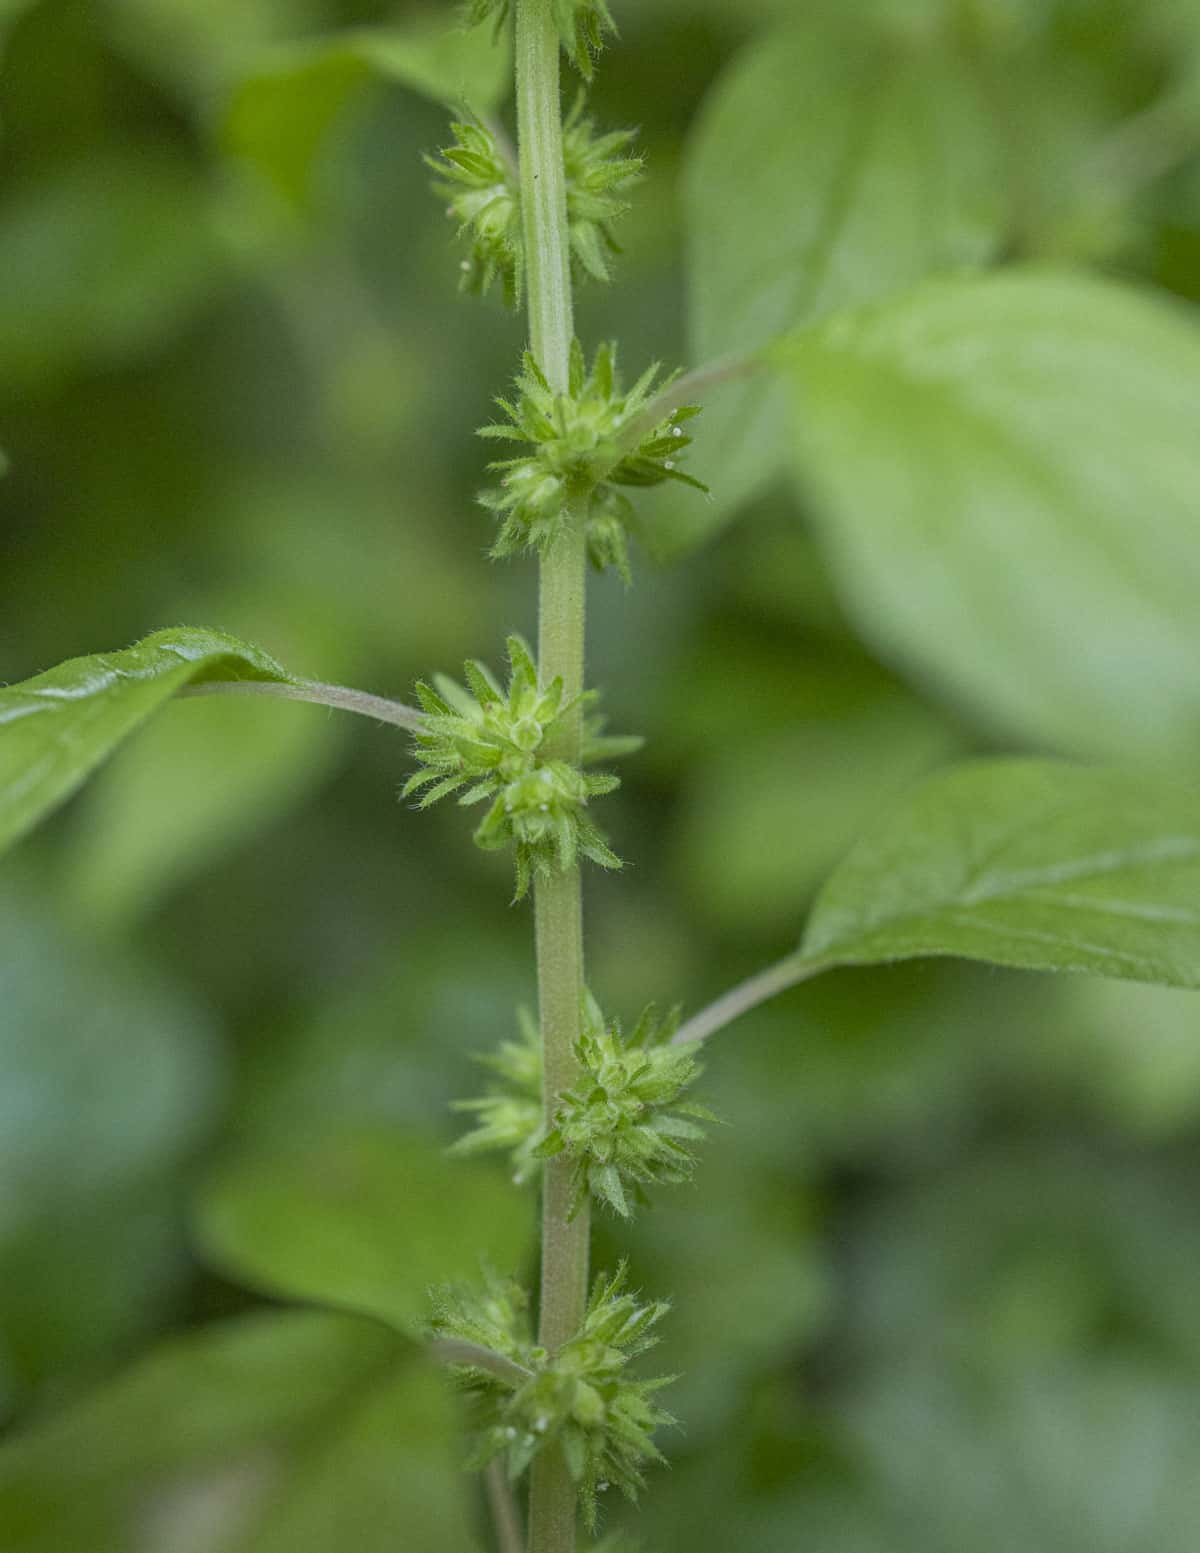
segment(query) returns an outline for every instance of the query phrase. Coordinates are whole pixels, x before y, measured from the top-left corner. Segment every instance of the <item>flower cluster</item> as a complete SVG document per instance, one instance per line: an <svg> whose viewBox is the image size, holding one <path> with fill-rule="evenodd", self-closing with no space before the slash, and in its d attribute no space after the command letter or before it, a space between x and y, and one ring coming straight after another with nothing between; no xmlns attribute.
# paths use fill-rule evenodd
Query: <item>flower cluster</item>
<svg viewBox="0 0 1200 1553"><path fill-rule="evenodd" d="M615 1484L633 1501L644 1486L644 1467L663 1459L652 1438L656 1429L675 1421L652 1400L670 1379L638 1380L627 1377L627 1364L657 1342L651 1331L670 1308L663 1302L645 1303L627 1290L624 1264L613 1277L597 1279L581 1329L552 1359L533 1343L528 1324L528 1299L520 1288L488 1275L482 1293L453 1289L435 1293L434 1335L479 1344L503 1355L529 1372L526 1381L510 1380L467 1363L456 1368L475 1405L477 1442L471 1465L480 1466L503 1455L511 1478L517 1478L546 1444L557 1441L579 1491L586 1524L595 1528L599 1495Z"/></svg>
<svg viewBox="0 0 1200 1553"><path fill-rule="evenodd" d="M572 257L578 269L602 283L610 280L607 256L621 252L612 230L612 222L629 208L620 196L640 180L642 173L642 158L625 154L635 138L636 131L620 130L596 136L594 122L584 115L586 96L581 89L563 124L563 151L569 238Z"/></svg>
<svg viewBox="0 0 1200 1553"><path fill-rule="evenodd" d="M696 1163L691 1146L705 1136L698 1122L716 1120L706 1107L679 1098L703 1070L691 1049L669 1044L679 1019L676 1010L660 1021L652 1006L644 1010L629 1038L623 1037L619 1023L607 1024L593 998L586 996L582 1034L575 1050L582 1072L573 1086L560 1095L550 1131L533 1151L541 1159L565 1153L575 1162L575 1213L589 1195L606 1203L622 1217L631 1217L630 1197L644 1203L644 1186L689 1180Z"/></svg>
<svg viewBox="0 0 1200 1553"><path fill-rule="evenodd" d="M561 678L543 688L527 645L516 635L507 641L510 670L509 688L505 692L484 666L471 660L464 666L468 689L442 676L435 676L435 688L421 682L415 687L424 714L415 738L414 753L422 768L402 788L405 798L421 792L421 809L461 789L460 804L491 803L475 834L475 842L487 851L515 845L518 900L526 894L533 879L571 868L580 854L610 869L622 866L587 813L588 800L618 788L620 779L605 773L590 774L569 762L547 756L546 745L566 715L592 694L566 699ZM595 723L585 727L584 762L628 751L641 741L602 738Z"/></svg>
<svg viewBox="0 0 1200 1553"><path fill-rule="evenodd" d="M594 66L593 57L602 50L605 34L616 34L616 27L606 0L553 0L553 15L563 48L585 79L591 80ZM497 33L504 24L512 9L512 0L471 0L467 16L469 25L476 25L494 16Z"/></svg>
<svg viewBox="0 0 1200 1553"><path fill-rule="evenodd" d="M461 289L477 295L485 294L499 277L505 302L512 309L519 305L522 286L523 256L522 222L516 168L488 127L476 121L451 123L456 144L424 160L440 177L433 190L447 203L447 214L457 222L460 235L471 233L470 257L463 260Z"/></svg>
<svg viewBox="0 0 1200 1553"><path fill-rule="evenodd" d="M627 1039L617 1023L607 1024L593 997L585 995L581 1037L575 1048L581 1072L575 1084L559 1096L550 1130L545 1129L542 1110L542 1054L537 1024L525 1010L520 1017L520 1041L504 1041L496 1054L478 1059L500 1077L484 1097L456 1103L455 1109L476 1115L477 1125L454 1146L465 1155L500 1149L509 1152L517 1185L531 1179L543 1159L565 1153L573 1162L575 1189L572 1211L576 1213L587 1195L603 1201L624 1218L631 1216L631 1201L644 1202L644 1187L689 1180L696 1162L691 1146L704 1136L698 1123L716 1120L706 1107L679 1098L703 1071L691 1049L669 1044L678 1020L674 1011L661 1021L652 1006L644 1011Z"/></svg>
<svg viewBox="0 0 1200 1553"><path fill-rule="evenodd" d="M626 393L620 388L614 344L601 345L589 372L578 340L572 346L567 393L555 394L532 353L526 352L514 400L497 399L507 421L482 428L479 435L528 444L534 451L489 465L502 476L499 488L484 494L480 500L502 520L493 553L502 557L530 547L545 552L563 530L573 512L580 512L588 527L589 550L595 566L613 565L628 578L626 535L633 514L629 503L616 487L651 486L673 478L703 490L707 488L679 468L678 459L691 443L683 424L699 412L699 406L680 406L649 425L644 424L660 368L652 365Z"/></svg>
<svg viewBox="0 0 1200 1553"><path fill-rule="evenodd" d="M540 1170L540 1162L534 1151L543 1134L542 1070L543 1064L540 1031L528 1009L518 1010L519 1040L502 1042L494 1054L479 1055L476 1060L497 1075L501 1082L493 1083L485 1097L454 1102L452 1109L476 1116L476 1127L457 1141L452 1151L466 1156L496 1150L510 1153L514 1184L522 1185Z"/></svg>
<svg viewBox="0 0 1200 1553"><path fill-rule="evenodd" d="M514 153L488 124L475 120L450 124L456 143L424 161L439 176L433 190L447 204L447 214L457 222L460 235L470 235L470 255L462 261L462 290L482 296L499 278L506 306L519 306L523 281L524 253L518 167ZM620 195L640 179L641 158L625 154L635 132L621 130L597 136L593 122L584 116L585 94L581 91L562 128L569 239L576 275L608 281L608 255L620 252L611 224L628 208Z"/></svg>

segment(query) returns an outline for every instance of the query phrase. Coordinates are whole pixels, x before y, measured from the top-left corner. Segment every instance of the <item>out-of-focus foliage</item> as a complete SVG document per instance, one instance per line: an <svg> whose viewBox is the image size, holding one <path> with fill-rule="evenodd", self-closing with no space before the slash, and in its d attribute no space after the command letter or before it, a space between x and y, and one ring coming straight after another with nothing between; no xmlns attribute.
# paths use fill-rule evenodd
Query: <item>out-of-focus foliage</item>
<svg viewBox="0 0 1200 1553"><path fill-rule="evenodd" d="M17 686L0 690L0 726L5 729L0 777L0 799L3 803L0 846L9 846L76 790L82 781L149 717L187 686L244 680L281 685L291 682L287 672L266 654L220 633L186 629L155 633L140 644L114 653L75 658Z"/></svg>
<svg viewBox="0 0 1200 1553"><path fill-rule="evenodd" d="M385 1213L400 1270L493 1199L520 1211L503 1172L439 1156L459 1129L448 1109L532 993L529 914L508 907L508 864L465 845L460 816L396 801L409 769L402 736L316 708L216 702L177 706L5 865L0 968L0 1412L13 1429L0 1466L0 1550L232 1553L405 1545L450 1553L486 1542L475 1486L449 1477L451 1422L443 1392L393 1335L363 1318L244 1312L261 1301L225 1278L243 1253L203 1257L196 1198L250 1161L301 1156L269 1217L303 1276L284 1293L328 1296L356 1268L326 1237L341 1180L353 1213ZM533 632L532 574L524 562L485 565L496 524L476 502L487 452L472 437L519 363L521 322L457 291L461 258L419 155L447 143L447 119L396 61L446 8L366 0L34 0L3 6L0 345L0 677L6 682L184 621L210 622L308 673L401 696L436 665L496 656L507 631ZM1200 1022L1191 993L925 963L835 974L751 1015L707 1051L704 1097L718 1115L693 1180L626 1225L601 1223L596 1265L631 1257L640 1287L673 1303L655 1368L682 1375L662 1401L684 1421L640 1514L646 1546L794 1553L1194 1552L1200 1288ZM775 54L762 29L797 27L793 0L648 0L612 6L622 37L605 54L587 111L602 128L638 124L647 179L631 192L614 287L581 292L581 339L621 338L628 360L692 361L815 316L822 291L859 302L933 264L1049 257L1200 300L1200 9L1188 0L888 0L810 5L812 83L755 89ZM987 699L963 649L917 655L829 571L805 501L782 477L794 439L787 411L729 433L733 385L710 397L691 463L716 500L652 493L661 545L693 550L679 567L593 585L590 672L616 725L649 735L605 817L627 873L589 880L590 981L606 1010L705 999L792 946L817 883L886 802L953 755L1005 752L1032 730L1044 755L1105 751L1188 782L1195 691L1147 650L1099 661L1117 621L1058 551L1040 554L1020 620L1050 574L1062 633L1093 690L1032 721ZM1110 561L1157 632L1174 632L1191 550L1164 551L1164 507L1122 516ZM398 1159L422 1152L430 1188L373 1202L330 1164L345 1139L381 1138ZM799 271L757 322L704 302L704 288L756 253L771 272ZM1005 694L1041 708L1067 666L1016 623ZM739 101L769 117L763 135L710 186L733 142L715 131ZM1121 327L1186 353L1192 321L1138 306ZM928 185L933 143L976 169L964 208ZM1123 412L1095 432L1104 508L1128 455ZM1107 351L1094 392L1146 421L1152 408ZM228 759L251 719L261 764L237 778ZM1180 473L1163 500L1189 514L1200 495ZM501 1273L532 1279L517 1226ZM855 510L890 535L906 512ZM1086 503L1076 544L1101 533Z"/></svg>
<svg viewBox="0 0 1200 1553"><path fill-rule="evenodd" d="M839 581L864 632L1023 739L1118 760L1131 749L1183 759L1197 747L1200 705L1193 669L1200 643L1193 604L1200 577L1192 520L1200 477L1200 452L1191 431L1200 416L1200 330L1185 311L1060 270L1026 269L982 280L944 281L830 324L797 344L799 469L808 478Z"/></svg>
<svg viewBox="0 0 1200 1553"><path fill-rule="evenodd" d="M409 1333L419 1333L427 1319L427 1290L440 1280L470 1277L482 1262L507 1266L518 1265L528 1250L533 1217L530 1205L493 1174L466 1167L451 1169L436 1146L381 1130L342 1133L229 1163L205 1187L197 1211L197 1238L212 1261L238 1279L265 1292L373 1315ZM453 1216L438 1211L446 1194L454 1198Z"/></svg>
<svg viewBox="0 0 1200 1553"><path fill-rule="evenodd" d="M281 1317L252 1316L212 1326L160 1350L108 1390L29 1433L0 1463L0 1500L7 1544L38 1553L81 1553L94 1548L235 1549L240 1553L318 1553L345 1537L367 1553L395 1546L395 1527L402 1526L415 1547L436 1546L450 1553L472 1553L478 1545L470 1534L453 1445L454 1412L440 1376L377 1326L327 1314L295 1313Z"/></svg>
<svg viewBox="0 0 1200 1553"><path fill-rule="evenodd" d="M939 35L900 39L849 9L830 17L807 17L781 32L768 31L746 51L706 104L689 153L686 187L692 346L699 360L757 350L789 330L949 267L986 262L1003 242L1006 208L1000 146L991 131L980 89L958 54ZM780 430L779 385L757 380L721 391L703 443L720 494L717 507L690 518L690 534L712 525L735 502L769 484L787 437Z"/></svg>
<svg viewBox="0 0 1200 1553"><path fill-rule="evenodd" d="M871 828L820 891L809 920L801 954L809 966L871 964L940 953L1029 969L1076 971L1191 988L1200 985L1200 917L1194 905L1200 880L1200 810L1193 790L1122 772L1088 770L1063 763L1009 760L969 764L940 775L914 790L881 827Z"/></svg>

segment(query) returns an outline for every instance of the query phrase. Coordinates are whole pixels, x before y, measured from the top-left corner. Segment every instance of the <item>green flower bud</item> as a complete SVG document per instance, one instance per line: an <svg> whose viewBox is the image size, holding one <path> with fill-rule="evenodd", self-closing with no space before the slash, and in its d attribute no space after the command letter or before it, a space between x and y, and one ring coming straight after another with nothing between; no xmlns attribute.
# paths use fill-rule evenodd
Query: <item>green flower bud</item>
<svg viewBox="0 0 1200 1553"><path fill-rule="evenodd" d="M455 144L424 160L438 176L433 191L446 202L448 215L457 222L459 234L470 239L469 257L462 261L461 289L482 296L499 279L506 305L515 309L521 301L524 255L519 176L515 153L489 125L476 120L451 123ZM608 257L621 251L613 232L613 223L628 207L619 196L641 177L641 159L623 154L634 138L633 131L618 131L596 136L593 123L584 116L585 95L582 91L564 123L564 165L570 248L576 278L609 279Z"/></svg>
<svg viewBox="0 0 1200 1553"><path fill-rule="evenodd" d="M459 234L471 236L470 256L463 260L461 289L482 296L499 278L506 304L512 309L520 305L523 271L522 221L515 165L501 150L492 131L478 121L451 123L457 143L424 160L440 176L433 189L447 204L447 214L458 223Z"/></svg>
<svg viewBox="0 0 1200 1553"><path fill-rule="evenodd" d="M617 29L605 0L553 0L553 15L563 48L585 79L591 80L593 72L593 56L601 51L606 34L615 34ZM470 0L466 14L469 25L477 25L494 16L497 35L506 22L512 9L511 0Z"/></svg>
<svg viewBox="0 0 1200 1553"><path fill-rule="evenodd" d="M533 1152L543 1133L542 1051L539 1027L527 1009L518 1010L519 1039L502 1042L495 1053L477 1056L475 1060L498 1077L482 1098L454 1102L452 1109L475 1116L477 1126L453 1145L453 1153L471 1155L498 1150L510 1154L514 1184L521 1185L540 1173L541 1162Z"/></svg>
<svg viewBox="0 0 1200 1553"><path fill-rule="evenodd" d="M614 486L652 486L673 478L703 491L707 488L679 468L679 459L692 442L683 425L700 411L698 406L682 406L643 432L641 424L652 398L659 368L652 365L627 393L620 388L614 344L600 346L589 372L578 340L572 346L568 392L555 395L532 354L526 352L514 400L497 399L507 421L481 428L480 436L524 443L534 451L488 466L502 476L500 488L483 494L481 502L503 520L493 553L502 557L530 547L544 553L576 514L586 526L592 563L613 566L628 576L626 535L632 507Z"/></svg>
<svg viewBox="0 0 1200 1553"><path fill-rule="evenodd" d="M570 249L576 270L604 283L609 280L608 257L622 252L613 232L612 223L629 208L619 196L642 179L642 158L624 154L635 139L635 131L623 130L596 136L594 122L585 116L586 94L581 90L563 124L563 150Z"/></svg>
<svg viewBox="0 0 1200 1553"><path fill-rule="evenodd" d="M438 675L434 687L419 683L416 691L425 716L415 738L415 755L422 768L403 786L403 797L419 794L422 809L455 792L464 806L490 800L490 807L475 833L476 843L485 850L515 847L518 900L526 894L533 879L572 867L580 854L610 869L622 866L586 810L590 800L615 790L620 780L607 773L589 773L562 760L544 757L545 740L571 710L595 698L589 694L566 700L560 678L542 688L529 648L516 636L508 638L510 681L505 692L483 665L470 661L464 666L468 689ZM584 762L629 746L627 741L603 740L593 722L586 727Z"/></svg>
<svg viewBox="0 0 1200 1553"><path fill-rule="evenodd" d="M705 1107L679 1099L702 1071L691 1048L669 1044L679 1018L676 1010L659 1021L652 1006L645 1010L627 1040L617 1023L607 1024L590 993L585 1002L582 1035L575 1049L582 1072L578 1080L559 1097L551 1130L532 1152L542 1159L566 1152L575 1164L575 1196L572 1212L577 1212L589 1195L604 1202L624 1218L631 1215L630 1197L643 1202L645 1186L689 1180L696 1162L692 1146L705 1136L699 1122L716 1120Z"/></svg>
<svg viewBox="0 0 1200 1553"><path fill-rule="evenodd" d="M552 1359L533 1343L528 1320L528 1300L520 1290L487 1274L483 1291L441 1290L434 1295L433 1334L483 1344L529 1371L526 1382L511 1382L469 1364L456 1367L473 1404L476 1446L470 1464L480 1467L499 1455L505 1459L510 1477L516 1479L547 1444L556 1442L578 1487L586 1525L595 1529L599 1493L615 1484L633 1501L645 1485L644 1466L663 1459L652 1438L657 1429L675 1421L652 1400L668 1380L632 1380L626 1373L630 1361L656 1344L651 1331L670 1308L663 1302L644 1303L625 1289L626 1270L623 1264L614 1277L597 1279L583 1325Z"/></svg>

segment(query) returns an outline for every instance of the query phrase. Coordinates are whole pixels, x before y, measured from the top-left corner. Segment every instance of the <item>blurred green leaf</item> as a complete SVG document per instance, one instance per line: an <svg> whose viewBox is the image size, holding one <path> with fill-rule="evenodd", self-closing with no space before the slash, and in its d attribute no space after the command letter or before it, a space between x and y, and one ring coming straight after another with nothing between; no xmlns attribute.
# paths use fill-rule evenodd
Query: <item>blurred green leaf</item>
<svg viewBox="0 0 1200 1553"><path fill-rule="evenodd" d="M201 1014L152 976L89 953L53 929L26 897L17 896L0 901L0 928L5 950L0 970L0 1234L31 1221L46 1210L165 1173L201 1137L217 1090L211 1028Z"/></svg>
<svg viewBox="0 0 1200 1553"><path fill-rule="evenodd" d="M476 1546L466 1524L464 1483L454 1465L453 1412L443 1381L385 1330L369 1322L322 1314L254 1316L200 1331L159 1350L110 1387L0 1448L0 1548L6 1553L223 1553L326 1553L334 1545L381 1553L408 1546L436 1553L468 1553Z"/></svg>
<svg viewBox="0 0 1200 1553"><path fill-rule="evenodd" d="M1151 1140L1189 1136L1200 1117L1200 1009L1187 990L1090 979L1071 983L1068 1001L1055 1011L1058 1028L1071 1037L1075 1049L1069 1075L1074 1090L1092 1096L1099 1115L1135 1139Z"/></svg>
<svg viewBox="0 0 1200 1553"><path fill-rule="evenodd" d="M156 349L194 315L222 276L222 263L212 223L209 198L200 179L183 162L155 149L138 154L104 152L14 195L0 213L0 269L7 279L0 295L0 390L5 398L57 386L62 379L83 368L104 368Z"/></svg>
<svg viewBox="0 0 1200 1553"><path fill-rule="evenodd" d="M760 722L696 764L677 845L680 875L706 918L735 927L749 919L782 927L806 906L814 890L858 837L864 825L915 781L957 753L955 734L946 722L872 670L814 665L808 674L792 672L793 699L788 720L764 727ZM697 708L712 725L713 700L707 694Z"/></svg>
<svg viewBox="0 0 1200 1553"><path fill-rule="evenodd" d="M80 1189L73 1197L64 1193L0 1232L0 1423L77 1393L178 1318L193 1270L179 1218L185 1160L155 1161L144 1175L113 1188Z"/></svg>
<svg viewBox="0 0 1200 1553"><path fill-rule="evenodd" d="M332 713L265 703L232 705L217 700L167 706L121 760L101 770L85 797L77 835L65 861L64 894L83 919L111 932L152 910L194 872L214 866L231 848L269 822L281 823L329 770L343 744L345 721Z"/></svg>
<svg viewBox="0 0 1200 1553"><path fill-rule="evenodd" d="M880 1553L969 1548L972 1553L1008 1553L1016 1547L1032 1553L1191 1553L1200 1509L1200 1472L1194 1388L1161 1367L1112 1359L1088 1369L1054 1366L1013 1376L990 1392L976 1393L951 1379L904 1371L854 1408L854 1426L876 1475L874 1537L867 1541L822 1540L822 1546Z"/></svg>
<svg viewBox="0 0 1200 1553"><path fill-rule="evenodd" d="M501 1174L448 1159L444 1151L413 1136L389 1131L357 1131L329 1135L268 1154L260 1152L219 1169L198 1204L197 1233L204 1252L228 1274L264 1291L376 1316L403 1331L415 1331L428 1314L427 1291L435 1283L476 1278L483 1259L507 1275L519 1269L532 1233L532 1207Z"/></svg>
<svg viewBox="0 0 1200 1553"><path fill-rule="evenodd" d="M322 0L108 0L108 22L114 41L157 77L178 85L188 99L208 100L271 45L283 44L315 29L324 9Z"/></svg>
<svg viewBox="0 0 1200 1553"><path fill-rule="evenodd" d="M800 962L815 967L883 962L926 955L958 956L1029 969L1086 971L1119 978L1200 988L1200 799L1194 791L1129 774L1035 761L977 762L947 771L922 784L861 841L821 890L804 938Z"/></svg>
<svg viewBox="0 0 1200 1553"><path fill-rule="evenodd" d="M621 1245L646 1293L669 1295L673 1310L662 1328L661 1369L679 1374L670 1391L671 1410L687 1421L688 1442L723 1437L747 1377L781 1362L821 1326L832 1293L823 1244L818 1239L814 1203L793 1180L776 1179L743 1161L744 1141L732 1127L715 1134L706 1147L692 1196L681 1205L660 1203L656 1212L639 1215L631 1229L631 1246ZM705 1080L704 1100L721 1105L709 1079Z"/></svg>
<svg viewBox="0 0 1200 1553"><path fill-rule="evenodd" d="M187 627L157 632L133 648L74 659L18 685L0 689L0 849L9 846L64 801L113 750L148 717L187 685L240 680L294 684L294 678L261 650L218 632Z"/></svg>
<svg viewBox="0 0 1200 1553"><path fill-rule="evenodd" d="M433 12L402 27L344 32L266 52L234 90L222 124L222 143L226 152L255 166L292 207L302 210L309 204L314 168L332 130L371 81L394 82L442 104L486 112L496 107L508 91L511 73L510 52L502 43L493 43L490 28L465 30Z"/></svg>
<svg viewBox="0 0 1200 1553"><path fill-rule="evenodd" d="M222 1094L212 1027L204 1014L144 966L124 964L111 950L103 959L56 929L28 894L0 896L0 1216L0 1405L70 1368L102 1361L157 1313L166 1290L180 1278L180 1247L170 1225L171 1202L183 1164L204 1139Z"/></svg>
<svg viewBox="0 0 1200 1553"><path fill-rule="evenodd" d="M0 44L2 44L5 35L8 30L34 2L34 0L0 0Z"/></svg>
<svg viewBox="0 0 1200 1553"><path fill-rule="evenodd" d="M1060 1113L1053 1113L1051 1137L1032 1130L976 1151L952 1171L903 1183L874 1204L855 1226L853 1257L862 1274L852 1295L853 1346L858 1366L875 1373L910 1368L996 1381L1052 1363L1080 1365L1119 1343L1124 1351L1166 1356L1177 1371L1200 1361L1200 1226L1190 1208L1191 1192L1171 1191L1169 1170L1145 1159L1115 1162L1101 1140L1079 1143L1065 1135Z"/></svg>
<svg viewBox="0 0 1200 1553"><path fill-rule="evenodd" d="M691 350L696 362L754 351L789 329L904 286L940 269L988 259L1004 234L1007 205L993 132L964 64L935 34L873 26L856 15L819 17L765 34L737 58L712 91L689 146L685 187ZM782 470L788 445L786 409L778 385L759 378L711 392L696 451L695 472L713 486L714 504L656 508L653 536L668 550L703 537Z"/></svg>
<svg viewBox="0 0 1200 1553"><path fill-rule="evenodd" d="M798 463L848 608L884 653L983 711L994 723L1053 748L1119 758L1186 756L1200 744L1200 612L1200 550L1195 541L1194 498L1200 483L1200 335L1187 315L1128 288L1064 272L1036 269L931 283L906 296L830 320L784 348L797 386Z"/></svg>

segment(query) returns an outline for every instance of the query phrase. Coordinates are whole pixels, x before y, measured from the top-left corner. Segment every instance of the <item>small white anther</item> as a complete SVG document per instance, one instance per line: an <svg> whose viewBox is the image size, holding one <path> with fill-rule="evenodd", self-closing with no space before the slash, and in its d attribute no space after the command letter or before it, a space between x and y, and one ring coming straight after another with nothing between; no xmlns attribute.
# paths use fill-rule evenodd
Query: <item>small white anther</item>
<svg viewBox="0 0 1200 1553"><path fill-rule="evenodd" d="M467 273L471 268L471 262L465 259L460 262L460 270Z"/></svg>
<svg viewBox="0 0 1200 1553"><path fill-rule="evenodd" d="M597 1484L597 1492L603 1493L608 1491L610 1486L609 1481L602 1481Z"/></svg>
<svg viewBox="0 0 1200 1553"><path fill-rule="evenodd" d="M668 459L664 461L664 468L667 470L673 470L675 467L675 461Z"/></svg>
<svg viewBox="0 0 1200 1553"><path fill-rule="evenodd" d="M535 1420L533 1425L535 1432L540 1434L546 1432L549 1424L549 1418L545 1415L540 1415Z"/></svg>
<svg viewBox="0 0 1200 1553"><path fill-rule="evenodd" d="M684 435L682 428L678 426L674 426L671 433L674 438L682 438Z"/></svg>

